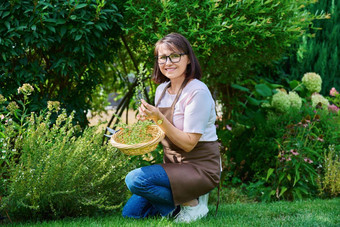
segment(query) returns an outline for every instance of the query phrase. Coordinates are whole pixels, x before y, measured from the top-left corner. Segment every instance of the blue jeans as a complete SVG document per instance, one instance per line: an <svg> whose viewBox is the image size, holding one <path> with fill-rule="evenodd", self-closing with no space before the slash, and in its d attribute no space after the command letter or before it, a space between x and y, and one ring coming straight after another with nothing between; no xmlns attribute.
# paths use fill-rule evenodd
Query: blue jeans
<svg viewBox="0 0 340 227"><path fill-rule="evenodd" d="M144 218L150 216L154 216L158 214L165 216L169 213L175 209L170 183L167 175L165 171L161 165L153 165L136 169L128 173L125 179L126 184L128 188L133 194L124 207L122 213L123 217L140 218Z"/></svg>

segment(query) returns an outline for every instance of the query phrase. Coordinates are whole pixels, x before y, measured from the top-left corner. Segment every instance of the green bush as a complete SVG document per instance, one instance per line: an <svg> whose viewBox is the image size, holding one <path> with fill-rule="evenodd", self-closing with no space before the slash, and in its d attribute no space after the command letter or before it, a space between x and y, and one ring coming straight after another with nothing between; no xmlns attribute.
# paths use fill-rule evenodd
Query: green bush
<svg viewBox="0 0 340 227"><path fill-rule="evenodd" d="M12 219L35 219L58 218L70 216L92 215L98 212L114 211L120 207L127 197L124 181L125 176L130 169L135 168L122 153L109 145L101 145L101 135L97 133L96 127L82 129L77 125L73 126L73 112L69 117L64 109L58 116L55 123L51 123L51 117L59 108L57 102L50 102L48 111L39 114L33 113L29 116L23 114L20 107L8 113L8 107L0 106L1 124L2 125L0 142L2 151L0 179L1 187L0 194L1 198L0 212L3 216L7 211ZM19 113L23 118L25 123L21 125L14 120Z"/></svg>
<svg viewBox="0 0 340 227"><path fill-rule="evenodd" d="M105 1L87 0L72 1L67 0L53 1L15 0L11 1L1 1L0 7L0 93L7 97L13 96L13 101L22 99L16 92L18 85L29 82L37 91L33 96L32 101L28 107L32 111L36 112L47 107L47 101L59 101L62 107L67 109L68 113L76 111L74 121L79 123L83 128L87 123L86 112L91 106L91 95L96 86L103 81L99 70L104 68L104 62L114 54L119 45L120 23L121 16L112 0Z"/></svg>

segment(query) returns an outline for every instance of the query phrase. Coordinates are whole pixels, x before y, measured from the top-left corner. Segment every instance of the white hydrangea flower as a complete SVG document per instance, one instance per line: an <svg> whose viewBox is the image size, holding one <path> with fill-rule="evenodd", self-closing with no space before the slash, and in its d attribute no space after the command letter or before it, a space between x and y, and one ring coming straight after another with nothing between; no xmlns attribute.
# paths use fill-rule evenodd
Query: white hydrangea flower
<svg viewBox="0 0 340 227"><path fill-rule="evenodd" d="M313 72L308 72L310 73L305 73L302 79L302 82L310 92L314 93L315 92L319 93L321 90L322 79L321 79L320 75L317 74Z"/></svg>
<svg viewBox="0 0 340 227"><path fill-rule="evenodd" d="M322 108L324 109L328 109L329 103L329 101L321 95L317 93L314 93L311 97L313 107L315 107L320 103L322 104Z"/></svg>
<svg viewBox="0 0 340 227"><path fill-rule="evenodd" d="M298 94L296 92L292 91L290 93L289 91L288 97L292 108L299 110L300 110L300 109L302 105L302 100Z"/></svg>
<svg viewBox="0 0 340 227"><path fill-rule="evenodd" d="M286 92L280 90L276 90L278 91L277 93L273 95L271 103L271 106L275 108L278 111L283 113L284 112L288 111L290 107L290 101Z"/></svg>

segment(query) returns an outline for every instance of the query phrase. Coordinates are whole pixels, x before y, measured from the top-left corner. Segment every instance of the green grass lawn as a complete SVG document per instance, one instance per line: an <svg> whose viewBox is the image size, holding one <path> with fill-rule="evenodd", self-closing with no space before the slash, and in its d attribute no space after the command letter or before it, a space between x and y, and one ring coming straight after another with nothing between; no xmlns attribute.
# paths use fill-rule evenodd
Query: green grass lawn
<svg viewBox="0 0 340 227"><path fill-rule="evenodd" d="M311 200L295 202L252 203L220 204L218 215L214 217L215 205L209 205L210 211L206 218L190 224L176 224L169 220L158 218L153 218L141 220L126 219L122 218L120 213L116 213L108 216L78 218L72 219L66 219L55 221L32 223L18 223L7 226L33 226L37 227L44 226L69 226L73 227L84 226L141 226L149 227L154 226L211 226L215 227L220 226L292 226L340 226L340 198L328 200Z"/></svg>

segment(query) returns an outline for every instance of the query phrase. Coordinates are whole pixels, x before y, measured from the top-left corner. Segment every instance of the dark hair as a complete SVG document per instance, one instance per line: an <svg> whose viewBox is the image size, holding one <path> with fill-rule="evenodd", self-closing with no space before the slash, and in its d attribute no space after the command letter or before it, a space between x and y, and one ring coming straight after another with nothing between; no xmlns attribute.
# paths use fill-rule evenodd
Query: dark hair
<svg viewBox="0 0 340 227"><path fill-rule="evenodd" d="M154 68L152 77L155 82L158 83L162 83L170 80L169 79L169 78L162 74L157 59L159 46L163 44L167 45L169 49L174 50L176 50L184 53L188 55L190 62L187 66L186 71L186 78L190 79L197 78L195 79L200 79L202 75L201 68L197 59L189 42L185 37L180 34L176 33L170 33L156 43L154 52L155 58Z"/></svg>

